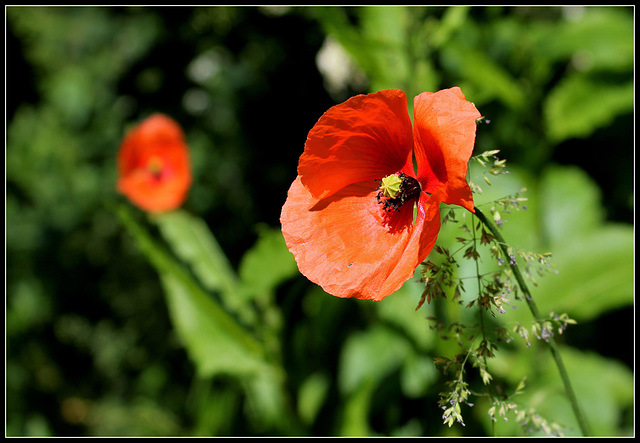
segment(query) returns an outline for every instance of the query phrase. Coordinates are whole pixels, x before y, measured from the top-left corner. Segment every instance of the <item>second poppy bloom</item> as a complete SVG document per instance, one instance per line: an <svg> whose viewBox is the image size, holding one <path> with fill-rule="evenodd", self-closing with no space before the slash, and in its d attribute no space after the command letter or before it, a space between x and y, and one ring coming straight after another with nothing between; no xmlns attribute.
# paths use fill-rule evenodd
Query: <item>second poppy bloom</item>
<svg viewBox="0 0 640 443"><path fill-rule="evenodd" d="M177 209L184 201L192 181L188 150L181 127L173 120L162 114L154 114L128 132L123 141L118 154L118 168L119 176L117 184L118 191L126 196L141 209L151 212L161 212Z"/></svg>
<svg viewBox="0 0 640 443"><path fill-rule="evenodd" d="M474 212L472 193L466 179L468 164L475 143L476 120L482 116L457 87L432 93L426 91L414 98L414 126L408 114L405 92L392 89L354 97L329 109L310 131L298 167L298 176L291 186L281 214L282 231L288 248L293 254L302 273L334 296L379 300L399 289L403 283L412 277L418 265L424 261L435 244L440 227L440 203L456 204Z"/></svg>

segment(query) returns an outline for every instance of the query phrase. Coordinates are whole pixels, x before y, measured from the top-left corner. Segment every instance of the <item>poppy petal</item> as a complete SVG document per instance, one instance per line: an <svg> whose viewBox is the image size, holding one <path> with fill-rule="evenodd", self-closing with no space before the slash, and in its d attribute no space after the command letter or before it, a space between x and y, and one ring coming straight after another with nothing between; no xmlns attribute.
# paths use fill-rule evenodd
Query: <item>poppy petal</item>
<svg viewBox="0 0 640 443"><path fill-rule="evenodd" d="M380 179L387 175L400 171L413 174L412 156L413 142L412 124L407 111L407 100L404 92L396 89L388 89L376 93L355 96L342 103L331 108L320 118L307 137L304 151L299 160L298 173L303 183L315 198L326 198L348 185L369 180Z"/></svg>
<svg viewBox="0 0 640 443"><path fill-rule="evenodd" d="M125 175L131 171L145 165L150 155L160 152L164 150L163 146L168 146L167 151L175 152L184 150L180 145L184 145L184 139L182 131L179 125L172 119L162 114L153 114L138 125L131 129L126 135L122 143L118 156L118 161L119 171L121 175Z"/></svg>
<svg viewBox="0 0 640 443"><path fill-rule="evenodd" d="M185 200L188 187L182 180L171 180L167 179L159 181L144 170L136 170L118 181L118 191L128 197L130 201L143 210L150 212L162 212L175 209L181 205Z"/></svg>
<svg viewBox="0 0 640 443"><path fill-rule="evenodd" d="M121 145L118 155L118 163L119 175L117 185L118 191L126 196L141 209L152 212L160 212L175 209L182 204L191 185L192 179L189 161L188 149L180 126L170 118L161 114L154 114L128 132Z"/></svg>
<svg viewBox="0 0 640 443"><path fill-rule="evenodd" d="M437 189L444 189L444 203L459 205L474 213L473 197L466 178L468 163L474 147L476 131L476 120L482 116L472 103L466 100L460 88L456 87L432 93L424 92L414 98L414 123L415 153L418 171L418 178L426 192L433 193Z"/></svg>
<svg viewBox="0 0 640 443"><path fill-rule="evenodd" d="M435 243L440 224L438 197L422 193L418 204L417 219L413 220L413 204L405 204L397 211L385 212L375 198L379 182L367 181L349 185L324 200L315 199L298 176L291 186L281 216L282 231L289 250L293 253L300 271L309 279L318 284L327 292L335 296L379 300L394 292L413 276L416 268L426 257Z"/></svg>

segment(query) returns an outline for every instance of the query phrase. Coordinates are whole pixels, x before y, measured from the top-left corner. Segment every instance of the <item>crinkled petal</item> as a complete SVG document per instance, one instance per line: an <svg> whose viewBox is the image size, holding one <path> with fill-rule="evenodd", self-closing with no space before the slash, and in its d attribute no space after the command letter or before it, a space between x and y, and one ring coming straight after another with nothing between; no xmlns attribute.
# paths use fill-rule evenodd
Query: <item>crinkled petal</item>
<svg viewBox="0 0 640 443"><path fill-rule="evenodd" d="M418 178L427 193L432 193L441 188L444 192L443 202L449 204L457 204L474 213L473 197L466 178L468 163L474 147L476 132L476 120L482 116L472 103L466 100L459 87L455 87L433 93L423 92L414 99L414 121L415 153L418 170Z"/></svg>
<svg viewBox="0 0 640 443"><path fill-rule="evenodd" d="M298 173L303 183L315 198L324 198L333 194L348 185L369 180L380 179L387 175L400 171L412 171L413 136L411 123L407 110L407 100L404 91L390 89L371 94L354 96L343 103L330 108L319 120L310 132L307 138L304 151L299 160Z"/></svg>
<svg viewBox="0 0 640 443"><path fill-rule="evenodd" d="M282 231L289 250L293 253L301 273L334 296L379 300L394 292L413 276L416 268L426 257L435 243L440 226L439 202L436 197L422 193L418 205L417 216L414 223L413 204L405 204L399 211L385 212L375 198L379 182L371 181L352 184L323 200L315 199L298 177L291 186L281 216Z"/></svg>

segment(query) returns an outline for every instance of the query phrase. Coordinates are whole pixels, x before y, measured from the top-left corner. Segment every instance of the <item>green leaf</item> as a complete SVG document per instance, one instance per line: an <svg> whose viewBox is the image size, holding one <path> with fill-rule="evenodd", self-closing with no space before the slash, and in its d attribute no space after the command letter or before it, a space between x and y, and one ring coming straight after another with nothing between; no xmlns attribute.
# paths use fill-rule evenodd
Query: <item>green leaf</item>
<svg viewBox="0 0 640 443"><path fill-rule="evenodd" d="M138 244L141 251L158 272L164 288L170 315L176 331L197 369L198 374L203 377L221 373L237 375L247 375L271 370L271 366L266 362L263 349L259 342L210 296L198 284L192 277L134 218L128 209L120 205L116 210L117 215Z"/></svg>
<svg viewBox="0 0 640 443"><path fill-rule="evenodd" d="M382 326L374 326L366 331L351 335L343 347L340 360L339 385L341 391L347 394L355 392L363 385L370 381L376 384L384 377L401 364L409 349L409 343L397 334Z"/></svg>
<svg viewBox="0 0 640 443"><path fill-rule="evenodd" d="M548 136L553 142L557 143L569 138L586 138L599 128L610 124L616 116L632 111L634 104L634 83L632 79L622 83L606 83L600 80L594 79L584 74L577 73L563 78L549 94L544 103L544 120Z"/></svg>
<svg viewBox="0 0 640 443"><path fill-rule="evenodd" d="M541 215L544 232L550 244L557 247L566 242L572 242L602 225L604 218L604 210L601 205L601 194L600 189L594 181L582 170L577 167L565 167L551 166L543 172L539 190L539 199L543 208Z"/></svg>
<svg viewBox="0 0 640 443"><path fill-rule="evenodd" d="M237 283L235 274L219 244L203 220L195 217L182 210L177 210L151 216L151 220L155 222L163 236L178 257L191 266L194 273L208 290L232 293L237 292Z"/></svg>
<svg viewBox="0 0 640 443"><path fill-rule="evenodd" d="M202 219L192 216L183 209L150 216L151 220L157 225L162 235L178 258L189 266L204 288L210 292L219 294L226 308L230 310L248 324L252 324L255 320L255 312L246 304L241 296L242 291L238 283L236 275L220 246L208 227Z"/></svg>
<svg viewBox="0 0 640 443"><path fill-rule="evenodd" d="M548 274L538 280L539 284L534 290L534 297L543 312L553 311L557 313L565 312L578 321L586 321L597 317L605 312L633 304L634 284L633 228L625 225L607 225L553 250L552 260L558 271L557 275Z"/></svg>
<svg viewBox="0 0 640 443"><path fill-rule="evenodd" d="M244 375L255 375L271 369L264 359L262 348L238 323L205 293L174 271L161 272L161 280L166 293L170 316L180 338L196 366L199 376L205 377L217 374Z"/></svg>
<svg viewBox="0 0 640 443"><path fill-rule="evenodd" d="M326 398L330 384L329 378L324 373L313 373L303 381L298 392L298 409L301 419L308 424L312 424L316 417L322 405Z"/></svg>
<svg viewBox="0 0 640 443"><path fill-rule="evenodd" d="M365 73L371 82L371 90L378 90L388 88L406 88L408 84L410 67L407 52L407 41L406 26L410 16L408 10L403 7L364 7L354 10L358 15L358 26L351 24L346 12L343 8L330 8L320 7L313 9L313 13L325 29L326 33L336 39ZM384 32L379 31L384 28Z"/></svg>
<svg viewBox="0 0 640 443"><path fill-rule="evenodd" d="M557 275L547 275L539 279L539 286L535 292L540 308L569 313L571 317L581 321L591 319L609 310L633 304L633 228L627 225L604 223L604 212L601 205L599 187L579 168L561 167L551 167L544 172L540 187L541 212L544 229L553 255L552 260L558 271Z"/></svg>
<svg viewBox="0 0 640 443"><path fill-rule="evenodd" d="M608 311L631 305L633 301L633 227L622 224L605 223L599 188L585 172L575 167L552 166L542 173L538 186L532 185L532 179L515 168L509 168L511 172L476 198L476 202L483 211L488 211L483 203L525 186L529 190L522 195L528 197L527 211L518 211L507 214L508 220L501 228L506 241L515 248L537 252L551 252L552 272L544 272L544 276L538 276L534 267L532 274L538 284L527 283L541 312L568 313L570 317L580 321L590 320ZM508 311L507 318L527 324L532 318L524 305L514 302L518 309ZM470 265L463 263L460 270L460 275L472 275L474 271ZM443 232L448 233L452 227L444 225ZM496 264L488 263L494 270ZM477 167L471 167L473 175Z"/></svg>
<svg viewBox="0 0 640 443"><path fill-rule="evenodd" d="M457 42L452 42L442 48L441 56L443 65L449 70L453 71L457 77L464 79L459 84L467 97L472 97L476 105L493 99L497 99L513 110L521 110L527 102L526 96L518 82L505 68L489 57L486 53L479 51L475 48L468 48Z"/></svg>
<svg viewBox="0 0 640 443"><path fill-rule="evenodd" d="M258 239L254 246L245 253L239 265L239 274L244 290L252 297L265 297L271 294L278 285L287 279L299 273L294 257L287 248L281 231L264 225L258 225Z"/></svg>
<svg viewBox="0 0 640 443"><path fill-rule="evenodd" d="M467 20L470 10L470 6L458 6L456 7L448 7L444 12L441 20L433 32L429 43L435 50L446 44L451 38L454 33L464 26Z"/></svg>
<svg viewBox="0 0 640 443"><path fill-rule="evenodd" d="M583 352L572 348L562 347L561 352L569 374L574 384L577 396L589 423L594 436L606 436L615 435L621 422L624 409L633 407L633 375L629 368L622 363L591 352ZM544 373L550 381L559 384L553 370L551 361L548 361L549 367ZM573 414L568 410L562 415L567 414L566 423L570 422ZM565 402L561 405L568 409Z"/></svg>
<svg viewBox="0 0 640 443"><path fill-rule="evenodd" d="M289 414L290 411L286 396L287 392L283 389L284 383L283 373L274 371L266 372L263 371L243 380L243 384L246 395L246 406L248 410L248 414L254 428L263 432L270 431L277 429L290 434L297 434L301 432L297 427L297 420L294 420Z"/></svg>
<svg viewBox="0 0 640 443"><path fill-rule="evenodd" d="M401 384L403 393L410 398L419 398L426 395L429 388L434 384L438 377L438 373L434 366L433 357L429 356L419 355L415 353L409 353L403 363L401 375ZM429 337L433 340L433 336Z"/></svg>
<svg viewBox="0 0 640 443"><path fill-rule="evenodd" d="M633 407L633 374L629 368L622 363L592 352L583 352L570 347L560 347L560 351L573 387L582 410L589 424L592 436L616 436L625 417ZM492 365L493 374L506 378L515 386L526 374L527 378L523 394L515 396L511 399L523 406L530 407L547 420L562 425L567 436L580 435L579 428L563 387L554 362L549 353L537 348L535 342L533 347L525 351L512 352L507 350L497 353ZM518 435L522 434L522 427L510 416L508 421L500 421L494 425L484 416L486 427L499 436ZM478 415L485 414L480 406Z"/></svg>
<svg viewBox="0 0 640 443"><path fill-rule="evenodd" d="M382 321L396 328L404 334L417 346L422 350L428 350L433 344L433 337L429 334L425 334L425 317L432 314L432 305L426 304L421 307L419 311L415 309L420 299L424 286L415 282L419 280L419 274L421 267L419 267L415 277L407 282L391 296L386 298L383 303L376 303L374 306L379 317Z"/></svg>
<svg viewBox="0 0 640 443"><path fill-rule="evenodd" d="M507 220L501 229L506 241L516 249L527 250L540 253L551 252L552 271L539 276L534 266L532 273L538 284L527 283L542 313L566 313L580 322L590 320L609 311L631 305L633 301L633 229L630 225L605 223L600 191L596 183L581 169L574 167L551 166L542 173L537 186L531 177L516 168L508 167L511 173L500 177L492 187L474 197L478 206L486 213L491 201L526 187L528 191L521 195L529 198L526 211L517 211L503 215ZM505 319L528 324L532 317L525 305L512 301L511 305L518 306L516 310L508 309ZM450 246L454 244L456 225L444 225L438 243ZM470 263L461 263L460 275L472 275L475 271ZM485 259L481 266L483 273L498 269L494 262ZM470 169L472 179L477 181L478 167L473 165Z"/></svg>
<svg viewBox="0 0 640 443"><path fill-rule="evenodd" d="M546 34L540 34L540 38L534 47L536 52L547 59L556 62L571 60L577 69L592 70L605 70L620 71L633 69L634 53L634 23L633 12L624 8L597 8L587 7L568 10L572 14L566 19L552 27L548 27Z"/></svg>
<svg viewBox="0 0 640 443"><path fill-rule="evenodd" d="M373 380L367 380L360 385L356 391L349 395L347 397L340 415L341 419L339 436L353 436L368 437L372 435L372 431L368 419L369 409L376 384Z"/></svg>
<svg viewBox="0 0 640 443"><path fill-rule="evenodd" d="M580 404L588 422L593 436L613 436L618 431L624 409L632 407L633 403L633 373L623 364L594 353L583 352L567 347L562 347L561 351L568 373L570 377ZM546 400L539 399L540 403L538 407L539 411L565 424L568 429L567 435L577 435L579 429L562 390L551 359L545 359L546 369L540 374L544 377L539 382L550 387L540 392L546 393ZM555 389L550 388L555 385Z"/></svg>

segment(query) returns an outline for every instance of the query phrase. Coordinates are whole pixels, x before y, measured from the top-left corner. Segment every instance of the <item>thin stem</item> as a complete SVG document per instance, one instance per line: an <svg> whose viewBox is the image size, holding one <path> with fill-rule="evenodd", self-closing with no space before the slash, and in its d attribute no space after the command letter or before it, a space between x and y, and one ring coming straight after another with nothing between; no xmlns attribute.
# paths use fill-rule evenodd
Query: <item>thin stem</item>
<svg viewBox="0 0 640 443"><path fill-rule="evenodd" d="M474 215L490 230L492 234L497 240L505 257L505 261L508 262L520 287L525 297L526 302L532 314L536 321L541 321L543 320L527 286L517 264L509 257L507 245L502 235L495 225L476 207ZM566 393L568 397L582 433L585 437L589 435L588 425L582 413L560 353L556 342L551 336L548 341L552 356L558 369L564 385Z"/></svg>
<svg viewBox="0 0 640 443"><path fill-rule="evenodd" d="M478 259L475 259L474 261L476 269L477 282L478 288L478 302L482 296L482 277L480 272ZM480 310L478 308L479 317L481 328L483 341L487 340L486 336L486 332L484 318L484 308L478 303ZM474 249L477 246L476 229L475 223L472 223L472 229ZM494 386L490 382L488 388L492 399L495 398L494 391ZM494 438L496 435L496 430L495 421L491 420L492 427L492 431ZM483 361L485 368L488 368L488 364L486 354L482 354ZM484 377L483 380L484 383Z"/></svg>

